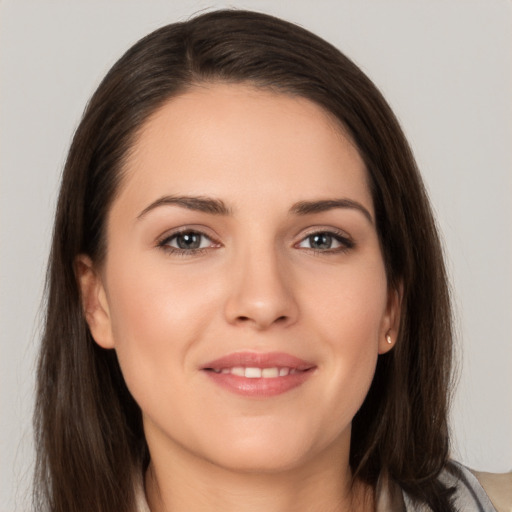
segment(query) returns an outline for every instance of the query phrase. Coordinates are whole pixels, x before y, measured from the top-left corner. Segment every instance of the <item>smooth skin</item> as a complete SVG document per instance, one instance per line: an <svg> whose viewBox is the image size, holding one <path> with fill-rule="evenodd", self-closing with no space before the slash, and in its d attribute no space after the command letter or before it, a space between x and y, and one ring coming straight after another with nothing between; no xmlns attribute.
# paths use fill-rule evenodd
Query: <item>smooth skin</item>
<svg viewBox="0 0 512 512"><path fill-rule="evenodd" d="M153 512L207 511L214 510L249 512L373 510L373 493L362 484L352 485L349 461L351 423L371 384L378 356L394 347L399 317L399 296L389 289L375 223L375 216L365 166L354 144L335 120L311 101L239 84L212 83L196 86L162 106L142 128L125 167L122 183L108 216L106 259L99 268L84 254L77 265L88 323L95 341L104 348L116 350L127 385L142 411L151 460L145 481L147 498ZM305 383L277 396L259 398L239 396L215 384L203 369L208 361L241 351L262 353L282 351L315 364Z"/></svg>

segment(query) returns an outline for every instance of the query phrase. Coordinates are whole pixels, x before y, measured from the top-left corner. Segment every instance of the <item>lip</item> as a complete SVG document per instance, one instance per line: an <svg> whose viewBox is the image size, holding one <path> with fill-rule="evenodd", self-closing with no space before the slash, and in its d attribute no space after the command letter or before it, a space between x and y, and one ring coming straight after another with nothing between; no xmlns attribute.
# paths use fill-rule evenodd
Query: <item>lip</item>
<svg viewBox="0 0 512 512"><path fill-rule="evenodd" d="M283 394L301 385L310 378L316 366L315 364L286 353L275 352L269 353L243 352L236 352L211 361L205 364L201 369L215 384L233 393L247 397L266 398ZM235 367L256 368L288 368L292 372L287 375L268 378L260 377L252 378L226 373L218 373L214 370L230 369Z"/></svg>

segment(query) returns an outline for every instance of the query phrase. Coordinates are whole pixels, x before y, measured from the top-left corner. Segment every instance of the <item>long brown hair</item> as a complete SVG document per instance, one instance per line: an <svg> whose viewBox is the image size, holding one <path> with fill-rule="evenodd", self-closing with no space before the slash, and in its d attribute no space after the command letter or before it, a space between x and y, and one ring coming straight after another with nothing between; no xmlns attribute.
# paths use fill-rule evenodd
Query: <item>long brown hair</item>
<svg viewBox="0 0 512 512"><path fill-rule="evenodd" d="M350 462L355 477L375 485L380 472L386 471L413 499L430 505L434 511L452 511L447 490L436 479L442 469L449 466L447 412L451 373L452 333L448 288L441 248L429 202L410 149L397 120L377 89L358 67L329 43L293 24L263 14L231 10L207 13L182 23L165 26L140 40L113 66L89 102L73 140L65 166L56 216L46 287L46 323L39 360L35 431L38 452L35 489L35 508L55 512L135 512L133 474L144 470L149 459L139 408L126 388L114 351L103 350L94 343L84 317L74 267L77 254L88 254L96 264L105 257L105 219L123 174L123 163L142 124L165 102L195 84L207 81L247 82L257 86L310 99L335 116L352 136L367 167L382 251L390 286L403 289L401 324L395 349L379 358L373 384L353 423Z"/></svg>

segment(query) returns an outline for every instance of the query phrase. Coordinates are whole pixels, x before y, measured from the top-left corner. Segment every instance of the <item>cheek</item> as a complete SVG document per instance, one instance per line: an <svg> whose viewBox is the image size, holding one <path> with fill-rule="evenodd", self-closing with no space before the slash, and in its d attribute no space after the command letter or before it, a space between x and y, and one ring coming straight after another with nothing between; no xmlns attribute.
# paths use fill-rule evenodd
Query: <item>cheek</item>
<svg viewBox="0 0 512 512"><path fill-rule="evenodd" d="M129 340L134 343L151 344L159 343L162 336L168 343L176 336L183 337L200 327L204 319L205 307L212 303L214 287L206 286L207 277L169 266L164 258L156 263L149 258L140 257L138 261L118 261L116 268L111 270L108 285L110 310L113 329L117 343L122 345Z"/></svg>
<svg viewBox="0 0 512 512"><path fill-rule="evenodd" d="M183 271L171 273L166 262L151 265L144 261L124 261L118 258L115 267L110 270L108 284L111 325L116 351L127 385L138 401L143 400L149 389L157 395L156 384L175 381L175 385L179 384L177 377L187 365L190 349L200 337L211 317L210 313L216 301L213 295L215 287L205 286L205 280L200 276L193 277L188 273Z"/></svg>
<svg viewBox="0 0 512 512"><path fill-rule="evenodd" d="M324 282L330 283L324 292L315 294L315 300L310 301L311 309L308 316L314 320L313 331L319 333L323 341L324 361L333 378L329 381L326 393L332 397L334 404L350 402L347 412L354 415L362 403L371 384L374 374L379 351L379 343L383 333L387 311L387 283L384 269L379 262L371 267L363 267L360 271L353 268L343 275L333 276Z"/></svg>
<svg viewBox="0 0 512 512"><path fill-rule="evenodd" d="M303 302L309 309L308 316L317 320L318 326L331 341L332 346L342 346L356 351L372 347L377 349L377 344L387 313L387 280L381 260L359 267L355 266L340 270L334 269L331 275L325 271L322 276L316 276L315 281L317 285L313 289L315 294Z"/></svg>

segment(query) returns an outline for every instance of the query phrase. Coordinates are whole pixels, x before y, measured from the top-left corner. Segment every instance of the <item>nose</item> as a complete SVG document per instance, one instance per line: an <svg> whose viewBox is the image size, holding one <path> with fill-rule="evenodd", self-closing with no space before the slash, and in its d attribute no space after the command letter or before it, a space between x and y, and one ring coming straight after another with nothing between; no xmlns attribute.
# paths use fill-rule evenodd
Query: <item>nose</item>
<svg viewBox="0 0 512 512"><path fill-rule="evenodd" d="M238 260L230 270L230 292L225 304L225 314L227 322L234 325L247 325L259 330L265 330L275 325L288 326L296 322L299 313L298 306L293 290L293 278L283 262L279 261L278 255L270 252L267 254L255 253L239 255Z"/></svg>

